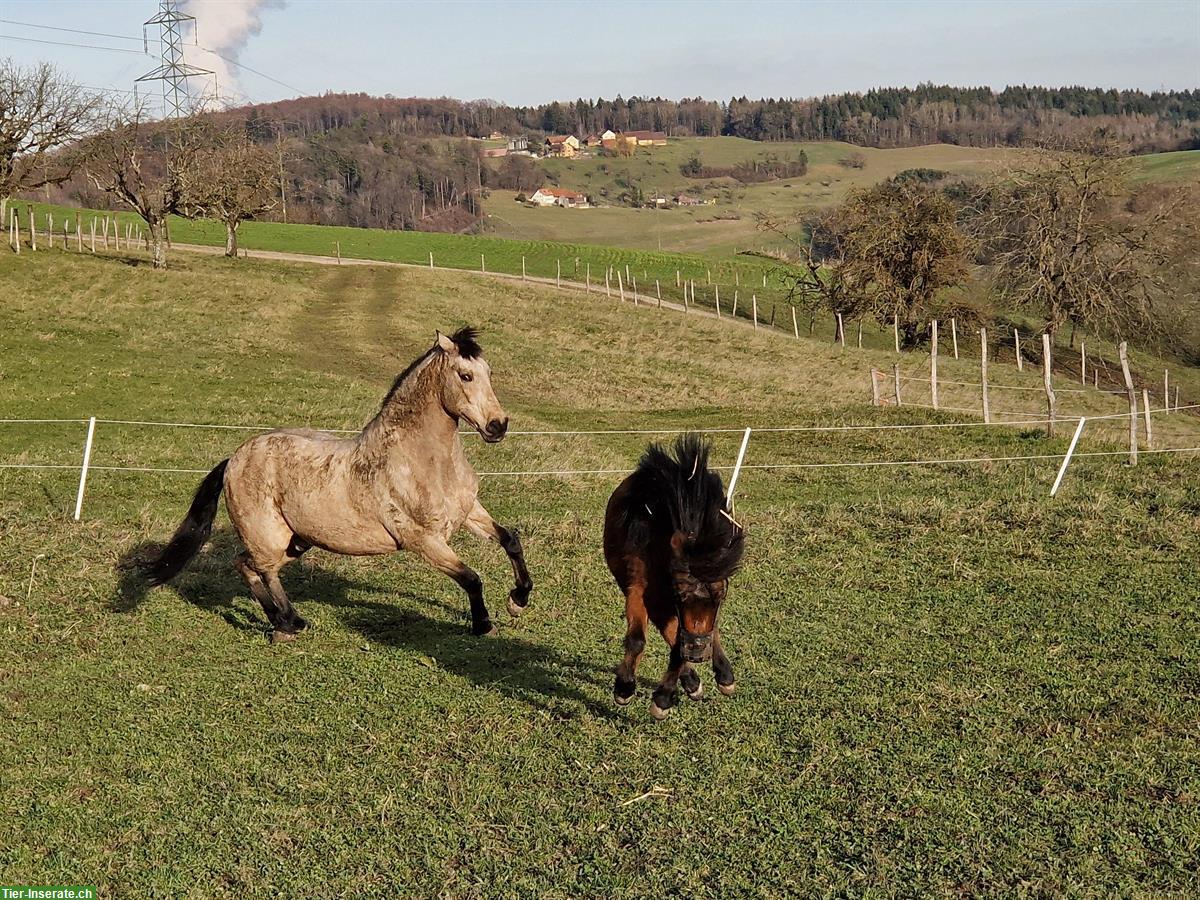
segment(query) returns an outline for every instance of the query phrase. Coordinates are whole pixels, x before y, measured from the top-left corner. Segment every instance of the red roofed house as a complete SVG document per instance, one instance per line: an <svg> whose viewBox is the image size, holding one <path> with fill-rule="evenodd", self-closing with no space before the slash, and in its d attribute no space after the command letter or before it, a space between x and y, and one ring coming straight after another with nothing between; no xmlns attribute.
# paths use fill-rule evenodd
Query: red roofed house
<svg viewBox="0 0 1200 900"><path fill-rule="evenodd" d="M542 187L529 196L529 201L540 206L546 206L557 205L565 207L582 207L587 205L586 195L566 189L549 187Z"/></svg>
<svg viewBox="0 0 1200 900"><path fill-rule="evenodd" d="M652 131L629 131L623 133L623 137L636 141L637 145L642 146L665 146L667 143L667 137L664 132Z"/></svg>

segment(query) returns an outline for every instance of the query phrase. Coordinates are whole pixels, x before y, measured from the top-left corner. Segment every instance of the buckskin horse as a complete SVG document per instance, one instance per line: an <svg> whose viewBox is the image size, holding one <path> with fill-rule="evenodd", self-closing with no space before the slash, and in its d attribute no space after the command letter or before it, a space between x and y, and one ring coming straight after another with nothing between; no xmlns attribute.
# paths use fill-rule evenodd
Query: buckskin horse
<svg viewBox="0 0 1200 900"><path fill-rule="evenodd" d="M630 703L636 691L636 670L644 652L647 620L657 627L670 649L668 667L653 694L649 712L658 720L666 719L675 703L678 683L693 701L703 697L703 687L693 664L711 660L718 688L725 696L734 693L735 680L731 664L722 647L717 619L730 579L740 565L744 548L744 531L726 512L726 497L720 476L708 468L709 445L694 435L684 435L675 442L672 454L655 443L646 450L636 468L614 491L607 506L603 539L606 562L625 596L627 625L623 660L615 672L614 699L620 706Z"/></svg>
<svg viewBox="0 0 1200 900"><path fill-rule="evenodd" d="M492 390L490 371L473 328L464 328L447 337L438 331L435 344L396 378L377 415L356 436L345 439L311 429L277 430L250 438L202 480L186 517L164 549L145 567L151 584L162 584L176 576L208 540L222 491L230 518L245 548L234 564L270 620L273 641L292 640L307 624L292 607L278 576L281 568L314 546L343 555L373 555L408 549L454 580L469 596L473 635L495 633L483 596L481 578L449 547L448 539L464 525L474 534L499 543L511 561L516 583L507 600L510 614L517 617L527 605L532 586L518 535L495 522L477 498L479 479L464 453L457 427L465 421L489 444L502 440L509 420Z"/></svg>

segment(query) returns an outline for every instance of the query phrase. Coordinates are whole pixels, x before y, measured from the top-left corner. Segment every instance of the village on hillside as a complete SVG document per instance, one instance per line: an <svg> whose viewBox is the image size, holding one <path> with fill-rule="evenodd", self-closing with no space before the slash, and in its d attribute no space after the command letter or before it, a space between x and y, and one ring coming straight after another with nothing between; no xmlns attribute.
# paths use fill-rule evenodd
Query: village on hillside
<svg viewBox="0 0 1200 900"><path fill-rule="evenodd" d="M540 145L524 136L509 137L499 132L491 132L488 141L505 141L505 146L484 148L483 155L488 158L501 158L509 156L555 159L583 159L602 154L622 158L629 158L642 149L666 146L668 139L665 132L648 130L617 132L608 129L580 138L574 134L547 135ZM518 193L518 200L539 207L591 208L593 204L587 195L570 189L546 186L527 195ZM647 198L643 204L652 207L679 206L699 206L712 202L681 193L672 197L658 196Z"/></svg>

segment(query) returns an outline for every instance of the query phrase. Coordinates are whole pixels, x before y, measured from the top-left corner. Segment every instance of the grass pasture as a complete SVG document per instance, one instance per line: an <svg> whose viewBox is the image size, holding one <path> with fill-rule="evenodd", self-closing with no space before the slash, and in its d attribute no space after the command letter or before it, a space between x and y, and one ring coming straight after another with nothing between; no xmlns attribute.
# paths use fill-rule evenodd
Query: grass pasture
<svg viewBox="0 0 1200 900"><path fill-rule="evenodd" d="M283 579L313 629L291 645L266 644L261 613L230 570L233 543L223 511L211 547L174 586L146 593L120 564L136 546L166 536L184 512L198 475L93 472L82 523L71 522L75 471L0 469L0 883L94 883L105 896L398 895L464 897L1194 894L1200 842L1200 461L1162 454L1130 470L1114 457L1081 457L1051 502L1055 460L892 468L746 469L737 510L750 530L748 559L722 618L739 694L689 702L656 724L645 709L666 654L651 640L637 702L620 710L609 699L622 631L619 597L599 554L600 514L617 476L485 477L481 498L498 518L521 529L536 586L529 613L513 623L502 613L509 568L499 551L464 537L457 545L481 574L502 635L486 642L468 637L465 601L451 584L406 556L352 560L313 551ZM479 322L514 431L953 422L950 414L868 407L864 368L892 361L883 350L852 351L719 322L457 273L236 261L178 254L165 274L117 253L84 257L59 252L0 256L6 300L0 307L0 418L82 418L357 427L374 412L394 373L430 344L434 329ZM757 434L748 464L1061 454L1067 441L1028 427ZM644 435L512 436L495 448L467 439L480 471L627 468ZM207 469L238 443L240 432L101 425L93 464ZM79 459L81 424L0 425L0 463L73 464ZM1200 420L1182 414L1162 423L1174 446L1200 445ZM1117 429L1087 435L1082 451L1117 449ZM731 461L738 435L716 435L717 461ZM1077 410L1114 410L1112 398L1084 394ZM971 381L972 362L944 362L945 377Z"/></svg>

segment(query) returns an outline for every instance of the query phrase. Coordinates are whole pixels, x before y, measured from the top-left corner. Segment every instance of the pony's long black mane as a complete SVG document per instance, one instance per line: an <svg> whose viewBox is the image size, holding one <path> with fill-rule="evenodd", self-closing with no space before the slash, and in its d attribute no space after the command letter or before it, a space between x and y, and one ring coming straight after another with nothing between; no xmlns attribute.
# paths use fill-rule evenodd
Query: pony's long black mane
<svg viewBox="0 0 1200 900"><path fill-rule="evenodd" d="M479 330L471 326L464 326L452 334L450 338L457 346L460 356L466 359L475 359L482 355L483 351L478 341ZM383 401L383 407L391 400L404 382L432 356L442 352L440 347L436 344L416 359L397 376Z"/></svg>
<svg viewBox="0 0 1200 900"><path fill-rule="evenodd" d="M744 549L744 532L723 513L726 499L721 477L707 467L711 445L694 434L685 434L675 441L670 451L659 444L651 444L641 458L632 478L630 501L623 513L625 527L631 543L643 547L656 540L669 540L676 530L684 535L683 557L692 575L703 581L715 582L730 578L740 565Z"/></svg>

